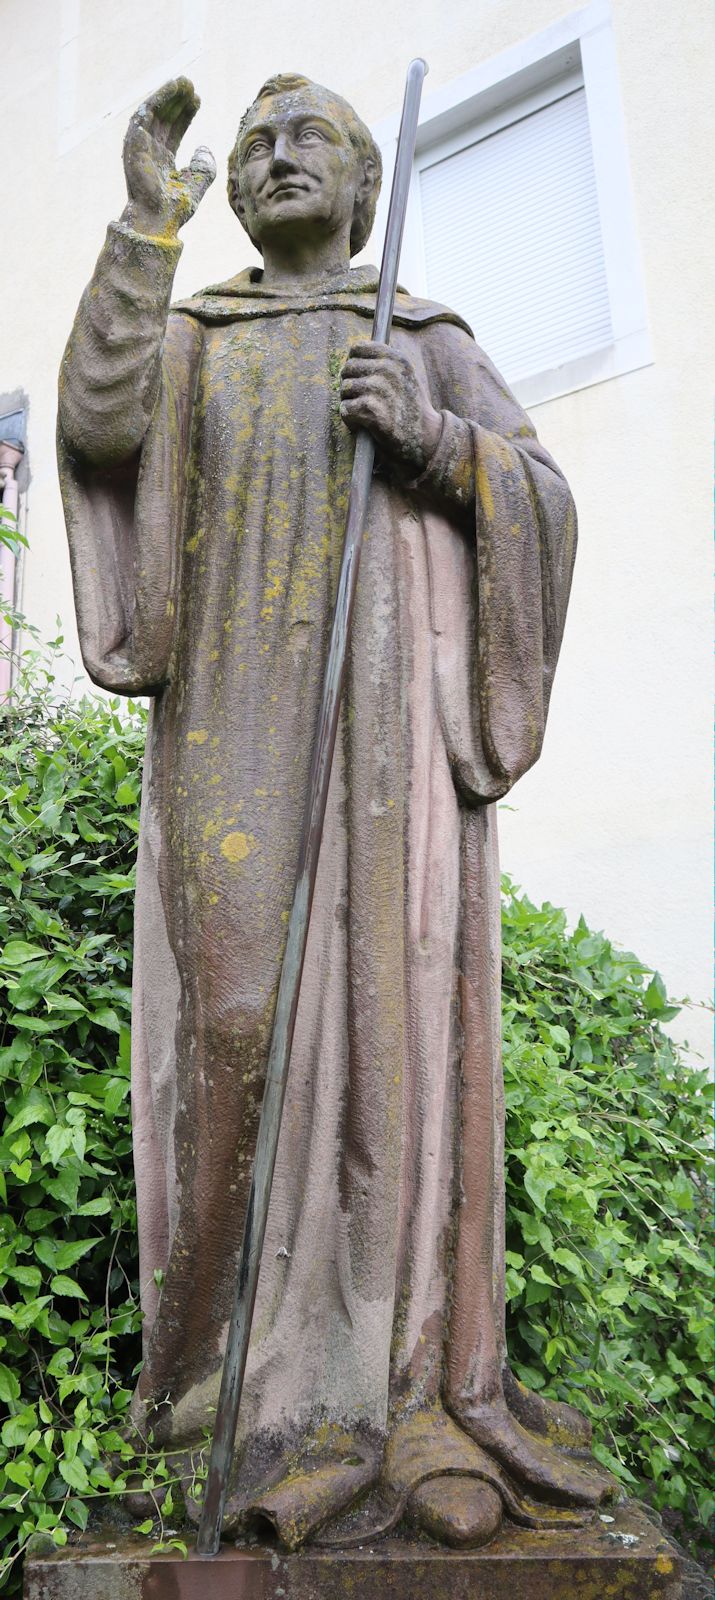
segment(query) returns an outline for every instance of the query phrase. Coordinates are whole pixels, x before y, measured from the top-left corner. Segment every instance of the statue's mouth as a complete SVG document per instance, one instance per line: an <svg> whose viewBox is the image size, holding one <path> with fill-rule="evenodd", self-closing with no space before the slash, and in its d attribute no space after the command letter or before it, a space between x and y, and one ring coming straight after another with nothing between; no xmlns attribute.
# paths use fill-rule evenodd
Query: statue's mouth
<svg viewBox="0 0 715 1600"><path fill-rule="evenodd" d="M293 181L287 181L277 185L271 191L269 198L273 198L288 194L297 193L308 192L308 186L304 184Z"/></svg>

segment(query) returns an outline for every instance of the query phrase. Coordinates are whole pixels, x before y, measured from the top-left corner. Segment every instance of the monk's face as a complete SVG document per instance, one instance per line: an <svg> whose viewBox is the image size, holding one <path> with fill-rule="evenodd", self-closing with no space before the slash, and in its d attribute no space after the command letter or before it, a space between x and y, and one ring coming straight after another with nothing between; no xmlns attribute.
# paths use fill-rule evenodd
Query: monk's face
<svg viewBox="0 0 715 1600"><path fill-rule="evenodd" d="M240 203L248 233L259 244L280 231L301 237L307 234L330 235L351 224L358 186L366 182L365 163L361 162L346 130L339 108L329 100L304 91L294 91L263 101L244 130L238 152Z"/></svg>

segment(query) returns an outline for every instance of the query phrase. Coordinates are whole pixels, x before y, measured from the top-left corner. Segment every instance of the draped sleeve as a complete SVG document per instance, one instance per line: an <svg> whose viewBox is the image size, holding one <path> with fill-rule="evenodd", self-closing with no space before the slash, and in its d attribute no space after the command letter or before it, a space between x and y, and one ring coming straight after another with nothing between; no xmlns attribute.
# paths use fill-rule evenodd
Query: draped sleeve
<svg viewBox="0 0 715 1600"><path fill-rule="evenodd" d="M441 322L421 334L422 353L434 402L443 410L442 436L427 469L411 487L421 504L428 548L435 658L441 716L450 759L458 786L468 804L501 797L538 758L542 747L551 690L565 622L577 537L575 506L565 478L537 437L534 427L490 361L462 329Z"/></svg>
<svg viewBox="0 0 715 1600"><path fill-rule="evenodd" d="M149 239L113 223L77 314L60 373L58 432L59 473L67 528L81 649L87 673L100 687L124 694L155 694L170 674L178 602L181 539L190 466L191 425L202 344L201 327L189 317L169 315L170 292L181 247L173 240Z"/></svg>

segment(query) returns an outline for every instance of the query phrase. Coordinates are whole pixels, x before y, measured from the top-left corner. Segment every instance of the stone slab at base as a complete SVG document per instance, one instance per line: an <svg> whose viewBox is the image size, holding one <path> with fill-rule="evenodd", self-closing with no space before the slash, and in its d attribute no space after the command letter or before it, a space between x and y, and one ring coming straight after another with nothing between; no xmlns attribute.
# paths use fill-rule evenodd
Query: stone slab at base
<svg viewBox="0 0 715 1600"><path fill-rule="evenodd" d="M595 1522L580 1531L538 1532L506 1527L484 1551L448 1552L429 1544L394 1538L364 1548L332 1553L311 1549L292 1555L265 1546L225 1547L212 1559L172 1552L151 1556L149 1541L124 1540L113 1546L84 1540L49 1556L36 1556L26 1561L24 1600L444 1600L612 1600L688 1600L679 1555L639 1507L631 1505L614 1509L612 1523Z"/></svg>

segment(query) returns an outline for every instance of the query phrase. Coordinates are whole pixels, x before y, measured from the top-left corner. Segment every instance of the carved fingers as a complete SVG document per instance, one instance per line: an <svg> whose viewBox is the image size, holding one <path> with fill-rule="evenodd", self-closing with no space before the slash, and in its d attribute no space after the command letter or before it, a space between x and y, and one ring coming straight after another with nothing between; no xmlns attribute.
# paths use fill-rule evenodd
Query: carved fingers
<svg viewBox="0 0 715 1600"><path fill-rule="evenodd" d="M128 193L128 204L123 219L139 232L175 235L179 228L191 217L215 175L215 164L211 153L203 147L197 149L189 165L180 171L176 171L175 160L179 145L199 107L200 101L190 81L182 77L166 83L142 104L131 119L124 144L124 163Z"/></svg>
<svg viewBox="0 0 715 1600"><path fill-rule="evenodd" d="M191 81L183 76L164 84L143 102L132 119L132 123L137 123L153 138L164 145L174 157L183 137L200 106L200 100Z"/></svg>
<svg viewBox="0 0 715 1600"><path fill-rule="evenodd" d="M195 151L188 166L182 169L178 176L185 186L191 201L191 209L190 216L194 213L204 194L214 180L216 173L216 164L211 152L207 147L199 146Z"/></svg>
<svg viewBox="0 0 715 1600"><path fill-rule="evenodd" d="M382 450L393 457L415 475L423 470L439 439L441 428L441 416L433 406L425 383L407 358L390 346L360 341L351 347L342 372L340 415L351 431L364 427L371 433Z"/></svg>

